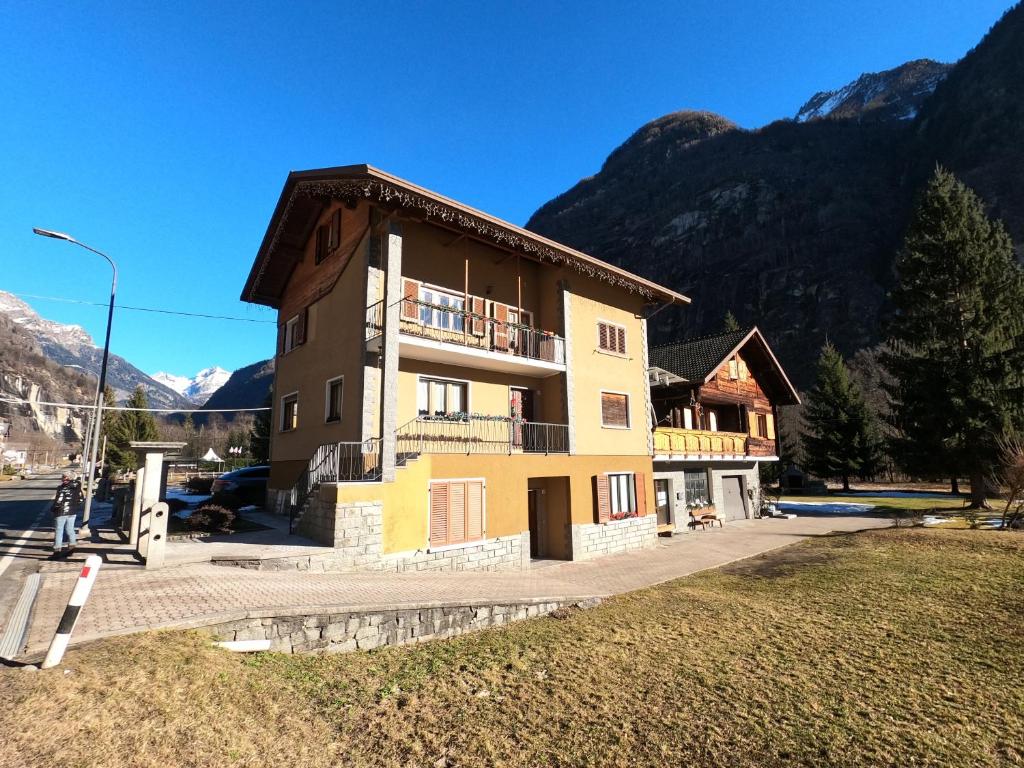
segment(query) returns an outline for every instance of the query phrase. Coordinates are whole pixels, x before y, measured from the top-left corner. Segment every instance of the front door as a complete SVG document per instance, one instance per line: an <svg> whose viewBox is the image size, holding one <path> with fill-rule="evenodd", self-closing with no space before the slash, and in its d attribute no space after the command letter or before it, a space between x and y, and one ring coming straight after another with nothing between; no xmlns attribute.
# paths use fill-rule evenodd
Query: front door
<svg viewBox="0 0 1024 768"><path fill-rule="evenodd" d="M528 525L530 533L530 557L536 559L547 553L542 541L546 522L543 518L542 504L543 500L542 491L538 489L528 489Z"/></svg>
<svg viewBox="0 0 1024 768"><path fill-rule="evenodd" d="M669 481L666 479L655 479L654 482L657 517L657 523L660 527L672 524L669 489Z"/></svg>
<svg viewBox="0 0 1024 768"><path fill-rule="evenodd" d="M746 507L743 496L743 484L741 476L724 476L722 480L723 500L723 516L729 520L746 519Z"/></svg>
<svg viewBox="0 0 1024 768"><path fill-rule="evenodd" d="M512 444L514 448L522 449L528 447L532 437L529 433L528 423L534 421L534 413L533 394L531 390L523 388L510 387L510 412L512 435Z"/></svg>

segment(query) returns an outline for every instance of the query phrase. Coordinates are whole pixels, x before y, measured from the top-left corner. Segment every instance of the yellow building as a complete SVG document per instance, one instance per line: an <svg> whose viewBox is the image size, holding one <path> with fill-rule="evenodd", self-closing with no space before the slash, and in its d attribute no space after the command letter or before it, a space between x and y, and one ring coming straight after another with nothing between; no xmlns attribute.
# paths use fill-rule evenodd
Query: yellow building
<svg viewBox="0 0 1024 768"><path fill-rule="evenodd" d="M366 165L290 173L241 297L279 310L270 483L277 510L295 509L298 532L335 547L338 567L392 569L528 567L531 558L581 559L653 544L656 534L653 494L646 318L661 305L688 302L688 298L615 267Z"/></svg>

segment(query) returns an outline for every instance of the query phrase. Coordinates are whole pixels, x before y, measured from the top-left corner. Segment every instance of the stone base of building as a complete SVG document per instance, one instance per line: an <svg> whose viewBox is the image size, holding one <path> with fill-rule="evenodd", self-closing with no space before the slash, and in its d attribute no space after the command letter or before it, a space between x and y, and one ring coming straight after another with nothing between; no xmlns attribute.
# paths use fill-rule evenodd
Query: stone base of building
<svg viewBox="0 0 1024 768"><path fill-rule="evenodd" d="M631 518L600 524L580 524L571 526L573 560L585 560L612 554L636 550L653 546L657 543L657 526L656 515L649 514L644 516Z"/></svg>

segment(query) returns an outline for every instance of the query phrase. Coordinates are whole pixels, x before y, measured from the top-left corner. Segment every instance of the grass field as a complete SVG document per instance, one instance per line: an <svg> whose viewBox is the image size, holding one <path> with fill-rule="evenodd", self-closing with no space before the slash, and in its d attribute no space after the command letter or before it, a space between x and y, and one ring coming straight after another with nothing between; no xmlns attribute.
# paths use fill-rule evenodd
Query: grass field
<svg viewBox="0 0 1024 768"><path fill-rule="evenodd" d="M899 521L908 521L929 514L950 518L950 522L941 524L943 528L970 528L972 517L975 525L982 524L987 520L1000 520L1006 501L996 498L989 499L991 510L971 511L965 508L962 498L952 497L943 498L908 496L904 497L868 496L847 496L838 491L826 496L782 496L782 502L798 502L840 504L844 503L873 505L876 512L888 515Z"/></svg>
<svg viewBox="0 0 1024 768"><path fill-rule="evenodd" d="M1024 761L1024 631L1024 535L915 528L821 537L731 566L609 600L599 607L430 644L335 656L231 655L214 649L198 634L164 633L110 640L69 653L62 668L46 671L0 670L1 763L5 766L219 766L223 765L586 766L1003 766Z"/></svg>

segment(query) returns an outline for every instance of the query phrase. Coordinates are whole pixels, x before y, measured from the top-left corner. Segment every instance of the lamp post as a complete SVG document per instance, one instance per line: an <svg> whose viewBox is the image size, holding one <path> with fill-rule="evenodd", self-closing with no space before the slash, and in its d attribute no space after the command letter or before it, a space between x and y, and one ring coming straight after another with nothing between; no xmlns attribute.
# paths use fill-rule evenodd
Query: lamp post
<svg viewBox="0 0 1024 768"><path fill-rule="evenodd" d="M88 475L85 504L81 534L85 536L89 535L89 523L95 480L95 469L99 442L106 375L109 355L109 346L118 272L116 263L104 253L81 242L65 233L37 228L32 228L35 234L72 243L103 257L112 268L111 290L101 368L96 393L93 414L93 427L89 436L89 460L87 465Z"/></svg>

